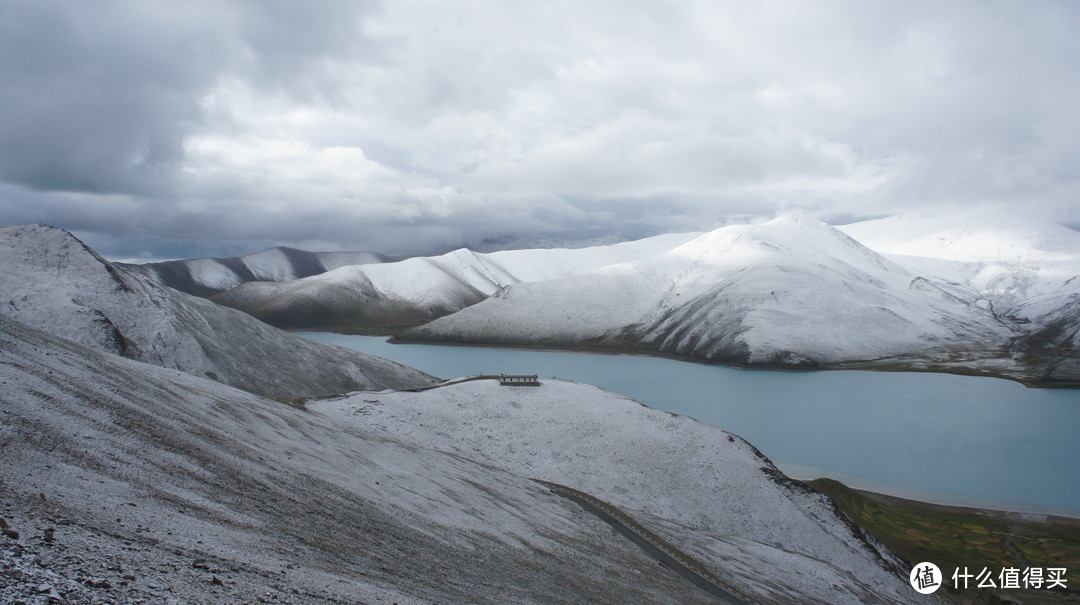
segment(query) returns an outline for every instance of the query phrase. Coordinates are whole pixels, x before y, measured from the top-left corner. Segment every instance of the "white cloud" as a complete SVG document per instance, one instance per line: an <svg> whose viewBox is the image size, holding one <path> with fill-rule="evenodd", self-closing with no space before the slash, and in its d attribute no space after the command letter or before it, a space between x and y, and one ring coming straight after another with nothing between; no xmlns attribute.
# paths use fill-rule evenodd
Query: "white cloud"
<svg viewBox="0 0 1080 605"><path fill-rule="evenodd" d="M119 234L137 229L165 238L248 238L254 243L334 242L340 247L374 247L370 242L460 241L517 230L595 229L630 232L713 226L735 215L765 215L796 206L828 216L873 215L916 207L1023 204L1065 221L1079 222L1080 122L1072 106L1080 94L1080 8L1071 2L997 3L733 1L500 3L403 0L379 6L327 0L316 7L241 2L176 12L169 3L103 4L90 14L74 5L15 3L0 22L0 96L7 113L0 125L0 180L38 193L0 198L0 221L39 220ZM16 205L28 196L40 201L33 210Z"/></svg>

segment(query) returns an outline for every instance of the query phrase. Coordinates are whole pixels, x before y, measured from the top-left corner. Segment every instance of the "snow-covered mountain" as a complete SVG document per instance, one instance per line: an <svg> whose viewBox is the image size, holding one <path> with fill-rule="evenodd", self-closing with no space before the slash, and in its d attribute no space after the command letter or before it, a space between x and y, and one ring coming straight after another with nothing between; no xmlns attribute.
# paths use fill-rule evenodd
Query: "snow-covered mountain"
<svg viewBox="0 0 1080 605"><path fill-rule="evenodd" d="M0 314L67 339L111 353L216 380L251 391L278 396L322 395L372 388L400 388L433 383L430 376L394 362L306 340L270 327L246 315L174 290L109 263L65 230L39 225L0 228Z"/></svg>
<svg viewBox="0 0 1080 605"><path fill-rule="evenodd" d="M133 272L142 274L162 284L187 293L199 296L209 296L251 281L287 281L318 274L344 266L387 262L395 259L378 253L366 251L348 252L311 252L285 247L277 247L241 257L188 259L139 264L114 263Z"/></svg>
<svg viewBox="0 0 1080 605"><path fill-rule="evenodd" d="M1034 322L1041 316L1057 309L1080 290L1072 279L1080 275L1080 232L1061 225L1022 216L1011 217L1006 223L981 216L962 214L930 218L918 215L903 215L846 225L839 229L871 248L912 271L967 285L979 292L994 307L997 314Z"/></svg>
<svg viewBox="0 0 1080 605"><path fill-rule="evenodd" d="M904 215L843 226L842 230L912 271L936 276L940 283L972 290L999 316L1015 324L1018 334L1007 346L1009 352L1039 376L1044 384L1080 382L1080 232L1061 225L1019 215L1004 222L977 215L959 214L943 217Z"/></svg>
<svg viewBox="0 0 1080 605"><path fill-rule="evenodd" d="M701 603L710 596L661 565L591 512L530 479L539 478L576 488L608 502L690 556L737 594L754 603L904 603L912 594L896 558L871 544L822 496L786 479L750 445L713 427L657 411L593 387L550 381L527 391L479 381L417 393L365 393L292 407L201 378L104 353L0 316L0 374L3 421L0 425L0 515L19 538L0 537L0 600L56 598L69 603L189 602L418 603L444 602Z"/></svg>
<svg viewBox="0 0 1080 605"><path fill-rule="evenodd" d="M670 234L630 242L576 249L549 249L511 250L481 254L463 248L441 256L411 258L399 262L348 266L295 281L249 282L210 298L220 304L239 309L275 325L293 328L312 328L389 333L454 312L481 301L510 284L553 279L663 253L693 238L697 234Z"/></svg>
<svg viewBox="0 0 1080 605"><path fill-rule="evenodd" d="M644 348L705 359L772 364L826 363L852 359L872 359L922 351L936 343L1000 342L1009 330L994 321L989 311L938 291L934 284L888 260L826 224L798 217L783 217L764 224L729 226L704 235L659 256L558 280L520 284L474 307L406 333L403 338L442 339L494 342L530 341L553 345L582 343L598 346Z"/></svg>
<svg viewBox="0 0 1080 605"><path fill-rule="evenodd" d="M278 282L296 280L351 265L367 265L399 261L403 258L370 251L313 252L286 247L276 247L240 257L184 259L146 263L113 263L134 272L142 274L161 284L196 296L209 297L248 282ZM553 236L508 237L485 240L469 249L479 253L487 253L506 250L539 249L576 249L592 247L610 246L628 241L626 237L612 235L575 238L558 237Z"/></svg>
<svg viewBox="0 0 1080 605"><path fill-rule="evenodd" d="M785 216L763 224L722 227L657 256L558 279L516 284L471 307L400 334L400 339L640 350L676 354L709 361L780 366L885 363L925 369L950 369L949 364L978 367L1029 380L1069 380L1074 357L1076 298L1079 291L1076 233L1063 227L1050 239L1037 232L1029 237L1050 248L1032 250L1023 266L1009 260L978 262L951 259L939 249L919 248L938 258L887 257L831 226L803 217ZM1035 354L1025 340L1048 326L1052 352ZM845 230L869 241L874 233L896 233L894 226L852 225Z"/></svg>

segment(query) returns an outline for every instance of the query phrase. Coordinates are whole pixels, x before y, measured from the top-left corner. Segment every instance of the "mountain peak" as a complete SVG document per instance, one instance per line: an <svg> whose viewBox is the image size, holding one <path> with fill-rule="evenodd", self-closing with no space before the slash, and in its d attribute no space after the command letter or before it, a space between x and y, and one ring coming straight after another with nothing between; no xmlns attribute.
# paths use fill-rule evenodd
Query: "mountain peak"
<svg viewBox="0 0 1080 605"><path fill-rule="evenodd" d="M714 230L671 251L671 255L711 264L754 266L762 262L830 265L839 262L863 272L876 272L881 270L906 276L905 271L866 246L834 227L818 220L799 214L785 214L764 223L727 226Z"/></svg>
<svg viewBox="0 0 1080 605"><path fill-rule="evenodd" d="M108 264L108 261L99 255L72 233L62 228L44 224L28 224L0 228L0 240L6 246L19 249L27 260L39 259L42 266L56 265L57 257L66 258L82 256L93 259L97 264Z"/></svg>

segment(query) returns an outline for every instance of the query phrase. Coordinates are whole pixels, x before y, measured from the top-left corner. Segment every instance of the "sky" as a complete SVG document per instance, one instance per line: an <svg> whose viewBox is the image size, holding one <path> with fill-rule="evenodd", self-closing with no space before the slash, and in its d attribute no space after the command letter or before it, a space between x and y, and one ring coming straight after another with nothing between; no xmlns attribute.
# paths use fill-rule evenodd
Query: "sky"
<svg viewBox="0 0 1080 605"><path fill-rule="evenodd" d="M837 224L892 214L956 209L993 214L1025 213L1080 227L1080 3L1068 0L1002 1L605 0L524 2L509 0L110 1L0 0L0 225L42 222L70 229L109 258L145 260L248 253L280 244L306 249L428 253L497 237L559 234L568 238L704 230L795 211Z"/></svg>

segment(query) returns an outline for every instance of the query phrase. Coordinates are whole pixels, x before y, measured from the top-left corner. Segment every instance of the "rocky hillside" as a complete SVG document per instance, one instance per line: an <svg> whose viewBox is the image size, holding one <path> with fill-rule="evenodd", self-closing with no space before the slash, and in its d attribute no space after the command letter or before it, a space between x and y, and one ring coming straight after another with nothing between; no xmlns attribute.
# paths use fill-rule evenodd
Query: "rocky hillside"
<svg viewBox="0 0 1080 605"><path fill-rule="evenodd" d="M172 368L255 392L278 396L312 396L366 389L400 388L430 384L434 379L418 371L384 359L306 340L268 326L244 314L176 291L109 263L65 230L40 225L0 228L0 314L81 344L167 368Z"/></svg>

